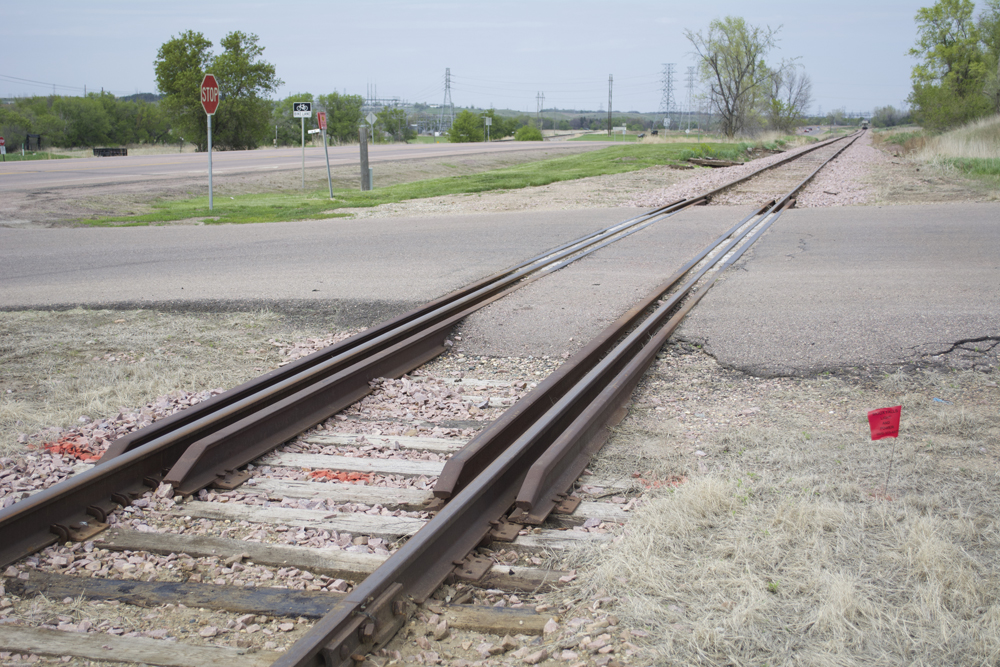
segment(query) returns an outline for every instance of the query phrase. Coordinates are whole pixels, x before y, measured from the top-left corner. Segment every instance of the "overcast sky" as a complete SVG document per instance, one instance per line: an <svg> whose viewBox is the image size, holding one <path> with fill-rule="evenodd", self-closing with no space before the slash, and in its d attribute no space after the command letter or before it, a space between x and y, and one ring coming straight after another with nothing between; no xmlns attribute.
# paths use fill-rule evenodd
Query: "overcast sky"
<svg viewBox="0 0 1000 667"><path fill-rule="evenodd" d="M283 82L278 97L298 92L368 94L434 104L444 101L446 68L451 68L451 98L456 106L499 107L535 112L539 92L544 94L544 108L606 110L609 74L614 76L613 109L657 112L661 101L663 64L676 63L674 98L680 110L687 104L686 69L696 63L684 30L704 31L712 19L736 14L754 25L781 26L778 46L769 59L797 58L813 82L813 112L842 108L859 112L886 105L902 106L910 90L909 73L916 60L905 54L915 41L915 12L932 0L845 0L823 3L784 0L679 2L636 0L494 0L490 1L306 0L283 2L216 0L55 0L39 4L2 0L5 32L0 42L0 97L52 94L77 95L103 89L119 95L156 91L153 63L160 45L187 29L201 32L216 45L227 32L238 30L256 34Z"/></svg>

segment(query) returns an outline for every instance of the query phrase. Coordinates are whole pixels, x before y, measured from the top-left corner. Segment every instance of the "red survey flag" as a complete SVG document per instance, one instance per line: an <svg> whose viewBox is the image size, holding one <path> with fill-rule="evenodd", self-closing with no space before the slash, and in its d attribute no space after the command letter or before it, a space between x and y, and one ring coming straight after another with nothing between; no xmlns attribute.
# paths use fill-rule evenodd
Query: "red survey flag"
<svg viewBox="0 0 1000 667"><path fill-rule="evenodd" d="M872 440L877 440L888 437L898 437L901 411L901 406L892 407L873 410L868 412L868 418L870 426Z"/></svg>

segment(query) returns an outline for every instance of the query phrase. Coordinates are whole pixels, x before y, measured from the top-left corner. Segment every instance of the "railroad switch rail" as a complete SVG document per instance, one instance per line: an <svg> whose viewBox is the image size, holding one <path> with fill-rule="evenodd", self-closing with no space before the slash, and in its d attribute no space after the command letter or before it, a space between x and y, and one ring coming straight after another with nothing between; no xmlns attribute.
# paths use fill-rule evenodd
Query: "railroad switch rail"
<svg viewBox="0 0 1000 667"><path fill-rule="evenodd" d="M860 133L819 143L713 191L665 206L560 246L549 251L115 441L94 468L0 511L0 567L60 540L84 540L101 530L116 505L127 505L146 488L169 482L176 493L187 495L209 485L233 488L246 478L239 468L371 392L369 382L378 377L400 377L442 352L448 331L468 314L546 274L753 176L839 142L845 143L790 192L735 224L564 364L448 461L433 492L438 500L436 515L370 576L337 604L274 665L351 665L389 640L410 615L413 603L425 600L441 583L452 577L476 579L492 564L471 554L484 539L509 539L521 525L539 524L550 512L569 509L567 493L591 457L607 440L610 427L623 418L631 393L665 341L726 268L732 265L794 201L795 194L823 167L860 137Z"/></svg>

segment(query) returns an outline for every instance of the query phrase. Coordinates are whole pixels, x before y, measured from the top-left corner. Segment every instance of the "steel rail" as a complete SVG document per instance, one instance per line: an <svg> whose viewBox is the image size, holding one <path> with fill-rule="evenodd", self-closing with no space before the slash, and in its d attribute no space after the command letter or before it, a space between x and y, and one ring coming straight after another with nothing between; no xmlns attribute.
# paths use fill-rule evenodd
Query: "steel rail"
<svg viewBox="0 0 1000 667"><path fill-rule="evenodd" d="M676 285L687 272L756 215L763 214L763 209L749 215L708 245L704 249L617 321L608 327L539 384L535 390L520 400L458 452L449 458L434 488L434 495L441 499L449 498L484 469L489 462L508 446L526 424L536 419L586 374L611 348L620 337L665 293ZM701 195L689 201L700 201ZM712 192L717 192L725 188L718 188Z"/></svg>
<svg viewBox="0 0 1000 667"><path fill-rule="evenodd" d="M113 443L113 449L95 467L0 511L0 565L4 566L24 556L59 541L84 539L101 530L116 505L126 506L147 487L156 487L165 475L189 493L225 475L248 459L241 452L253 450L258 456L267 450L245 438L266 436L270 447L318 422L344 406L346 398L356 400L369 391L368 382L378 376L406 373L442 351L446 330L464 316L519 287L548 266L559 263L637 225L681 209L682 201L654 210L564 244L398 318L216 397L206 409L195 406ZM296 409L293 399L312 396L313 404ZM348 385L331 390L330 378L348 380ZM325 400L327 407L316 410Z"/></svg>
<svg viewBox="0 0 1000 667"><path fill-rule="evenodd" d="M561 432L548 450L532 465L516 500L517 510L511 517L512 521L537 525L544 520L583 471L593 454L600 449L610 435L610 428L622 419L631 394L658 351L687 314L729 266L740 258L794 202L793 198L821 170L857 140L858 134L826 159L749 226L718 251L714 259L696 272L620 345L601 362L580 384L591 382L590 393L601 392L587 405L576 408L577 418ZM719 267L701 288L697 288L699 282L715 264ZM677 311L661 329L660 322L673 311ZM615 375L613 366L623 369ZM600 366L604 368L603 376L599 377ZM737 248L735 247L749 236L748 240Z"/></svg>
<svg viewBox="0 0 1000 667"><path fill-rule="evenodd" d="M408 618L407 602L422 602L458 567L468 570L470 563L465 559L515 503L522 512L538 510L541 504L536 496L522 496L528 488L543 489L541 496L574 483L558 472L559 465L579 466L582 452L587 461L594 450L590 443L606 441L608 425L619 420L631 392L675 328L721 275L759 238L791 203L792 196L828 162L853 143L853 139L816 169L802 183L771 206L760 210L740 222L759 218L727 241L699 254L703 258L715 250L715 255L689 279L684 287L660 305L646 321L626 335L625 342L609 352L558 400L534 399L533 404L551 406L537 421L522 417L533 410L523 409L507 423L518 421L525 428L476 475L463 484L454 484L457 494L427 524L273 664L277 667L301 667L307 665L353 665L364 660L364 655L387 642ZM603 341L617 340L637 317L629 312L599 338ZM713 266L721 267L691 296L690 292ZM663 296L659 289L643 302L653 304ZM557 378L546 387L563 386L565 380ZM493 431L515 430L512 426L492 426ZM576 357L588 357L592 351L581 351ZM541 479L526 486L530 475ZM544 394L541 384L532 394ZM574 414L573 404L585 406Z"/></svg>
<svg viewBox="0 0 1000 667"><path fill-rule="evenodd" d="M336 376L354 382L340 393L357 398L366 393L357 365L368 359L374 373L404 373L444 349L428 340L436 336L440 345L445 322L455 323L475 299L494 300L547 267L562 267L574 254L578 257L601 247L617 234L627 235L629 228L648 224L659 216L668 215L704 199L708 195L664 206L572 241L340 343L288 365L116 441L95 468L0 511L0 562L4 565L60 539L83 539L100 529L115 505L126 505L147 486L155 486L165 476L188 493L225 475L247 460L247 452L264 453L266 446L253 446L252 438L264 437L271 449L299 429L323 420L318 404L335 405L327 379ZM296 409L293 403L296 396L313 400L311 408ZM416 340L416 333L423 325L431 328L426 339ZM255 412L266 420L281 414L283 421L265 425ZM769 165L735 182L742 181L774 165ZM819 143L795 158L823 146Z"/></svg>

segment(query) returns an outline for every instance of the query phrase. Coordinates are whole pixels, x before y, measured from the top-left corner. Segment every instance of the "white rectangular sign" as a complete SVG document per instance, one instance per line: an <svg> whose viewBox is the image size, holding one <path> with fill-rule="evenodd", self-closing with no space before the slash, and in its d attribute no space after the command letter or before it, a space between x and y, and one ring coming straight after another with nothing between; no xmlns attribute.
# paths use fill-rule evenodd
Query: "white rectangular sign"
<svg viewBox="0 0 1000 667"><path fill-rule="evenodd" d="M309 134L316 134L321 132L321 130L319 129L311 129L306 132Z"/></svg>
<svg viewBox="0 0 1000 667"><path fill-rule="evenodd" d="M312 114L312 106L311 102L295 102L293 105L293 118L311 118Z"/></svg>

